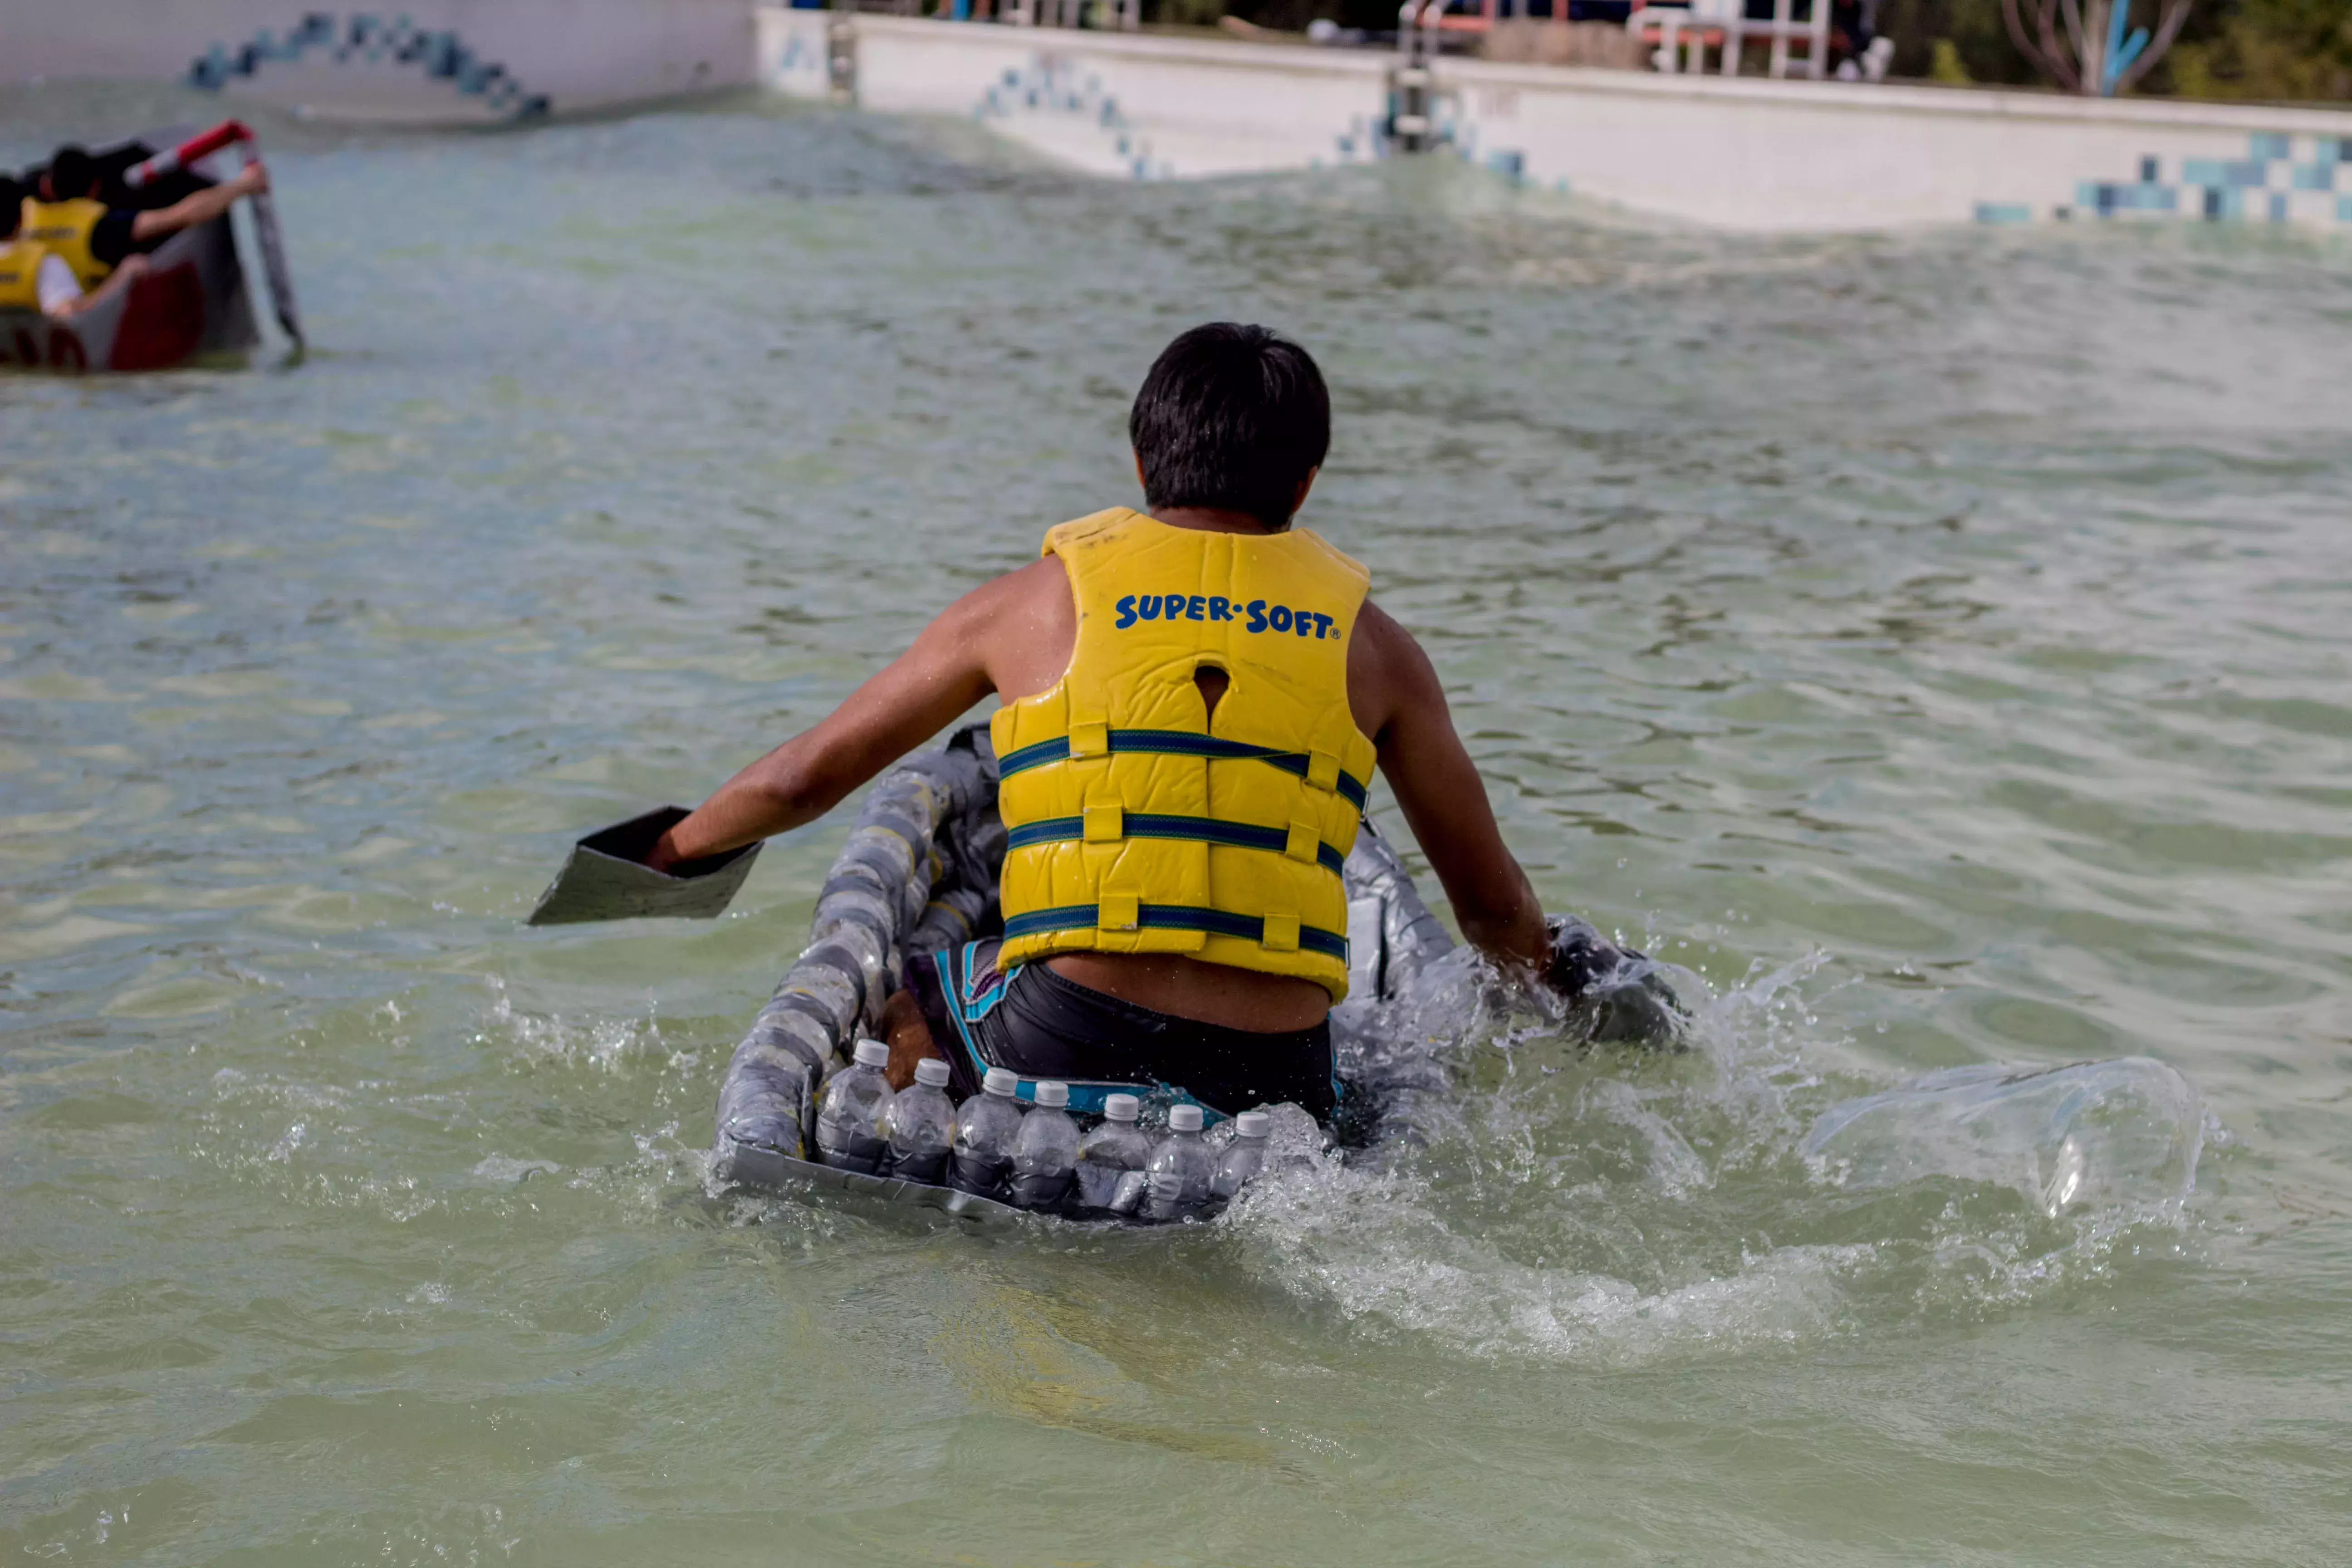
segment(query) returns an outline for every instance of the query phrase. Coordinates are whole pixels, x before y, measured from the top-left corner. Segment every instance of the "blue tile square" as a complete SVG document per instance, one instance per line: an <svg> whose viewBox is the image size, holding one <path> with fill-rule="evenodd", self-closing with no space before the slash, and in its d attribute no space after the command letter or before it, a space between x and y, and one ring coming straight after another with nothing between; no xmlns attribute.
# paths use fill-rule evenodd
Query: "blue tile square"
<svg viewBox="0 0 2352 1568"><path fill-rule="evenodd" d="M2142 184L2155 184L2158 179L2158 160L2154 157L2144 157L2140 160L2139 170L2139 180Z"/></svg>
<svg viewBox="0 0 2352 1568"><path fill-rule="evenodd" d="M2251 156L2256 160L2280 160L2289 156L2289 136L2283 133L2258 133L2250 136Z"/></svg>
<svg viewBox="0 0 2352 1568"><path fill-rule="evenodd" d="M2224 172L2225 165L2221 161L2210 159L2187 159L2182 163L2181 181L2185 185L2219 186L2227 183Z"/></svg>

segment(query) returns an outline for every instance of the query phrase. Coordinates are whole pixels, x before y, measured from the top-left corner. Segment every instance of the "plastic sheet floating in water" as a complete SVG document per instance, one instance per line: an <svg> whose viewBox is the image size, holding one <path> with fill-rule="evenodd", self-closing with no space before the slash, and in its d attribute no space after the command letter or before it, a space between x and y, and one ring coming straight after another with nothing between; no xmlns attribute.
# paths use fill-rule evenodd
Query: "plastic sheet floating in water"
<svg viewBox="0 0 2352 1568"><path fill-rule="evenodd" d="M2192 1186L2201 1143L2201 1110L2195 1088L2174 1068L2148 1058L2125 1058L2024 1072L1989 1064L1932 1073L1891 1091L1843 1102L1823 1114L1805 1139L1801 1151L1850 1185L1888 1186L1938 1175L1992 1183L2020 1190L2053 1217L2072 1208L2163 1203L2185 1197Z"/></svg>

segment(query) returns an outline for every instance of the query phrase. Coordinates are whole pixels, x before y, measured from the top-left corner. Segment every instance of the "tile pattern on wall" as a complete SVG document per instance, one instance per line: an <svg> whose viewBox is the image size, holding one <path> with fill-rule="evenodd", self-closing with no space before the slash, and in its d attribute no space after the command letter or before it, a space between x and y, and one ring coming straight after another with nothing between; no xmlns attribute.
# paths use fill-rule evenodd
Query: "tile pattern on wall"
<svg viewBox="0 0 2352 1568"><path fill-rule="evenodd" d="M494 115L516 119L538 117L549 111L548 97L530 92L501 65L481 59L451 30L419 28L405 14L385 20L371 13L353 14L343 26L332 13L312 12L282 34L265 28L241 45L215 44L192 62L186 79L193 87L217 91L237 78L252 78L268 63L328 59L337 64L391 62L417 68L426 79L447 81L458 94L479 98Z"/></svg>
<svg viewBox="0 0 2352 1568"><path fill-rule="evenodd" d="M2240 222L2329 226L2352 224L2352 137L2261 132L2251 135L2246 157L2180 157L2168 161L2156 154L2140 157L2136 178L2125 181L2087 179L2078 182L2075 201L2040 212L2029 204L1979 203L1974 216L1983 223L2025 222L2038 217Z"/></svg>

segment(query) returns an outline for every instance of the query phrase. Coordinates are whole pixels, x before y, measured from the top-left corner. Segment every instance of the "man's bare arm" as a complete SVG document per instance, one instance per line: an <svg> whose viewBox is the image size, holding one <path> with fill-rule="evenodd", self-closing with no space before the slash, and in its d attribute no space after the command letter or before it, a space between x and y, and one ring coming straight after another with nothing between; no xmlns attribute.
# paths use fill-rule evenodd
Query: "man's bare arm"
<svg viewBox="0 0 2352 1568"><path fill-rule="evenodd" d="M99 306L130 288L151 269L147 258L135 254L127 258L95 289L79 294L55 309L44 305L44 313L55 320L69 320Z"/></svg>
<svg viewBox="0 0 2352 1568"><path fill-rule="evenodd" d="M134 242L142 243L205 222L228 211L238 197L267 191L269 184L262 164L249 164L235 177L226 183L196 192L171 206L139 212L133 219L131 232Z"/></svg>
<svg viewBox="0 0 2352 1568"><path fill-rule="evenodd" d="M664 834L646 860L656 870L739 847L813 821L995 689L986 661L991 629L1014 595L1009 576L983 585L954 603L929 625L907 652L863 684L827 718L741 770L691 815Z"/></svg>
<svg viewBox="0 0 2352 1568"><path fill-rule="evenodd" d="M1368 657L1360 688L1351 667L1351 697L1360 724L1371 721L1381 766L1409 826L1447 894L1465 938L1506 969L1541 973L1549 955L1549 936L1542 909L1525 873L1502 840L1482 779L1454 727L1443 687L1424 651L1393 619L1368 602L1360 613L1354 634Z"/></svg>

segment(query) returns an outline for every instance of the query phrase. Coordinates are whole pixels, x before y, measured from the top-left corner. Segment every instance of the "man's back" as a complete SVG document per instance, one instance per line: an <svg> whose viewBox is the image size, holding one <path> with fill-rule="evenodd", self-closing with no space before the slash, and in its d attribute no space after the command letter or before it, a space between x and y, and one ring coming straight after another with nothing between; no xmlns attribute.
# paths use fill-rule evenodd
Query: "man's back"
<svg viewBox="0 0 2352 1568"><path fill-rule="evenodd" d="M1149 515L1118 509L1057 530L1044 558L969 592L821 723L747 768L655 846L656 868L730 848L812 819L992 694L1011 842L1004 887L1005 939L950 959L921 999L929 1023L907 1027L923 1051L956 1045L961 1072L1003 1065L1028 1077L1179 1084L1228 1110L1287 1099L1325 1113L1333 1095L1328 1009L1347 986L1343 861L1376 764L1449 898L1465 936L1501 964L1539 971L1549 945L1540 905L1500 837L1477 773L1454 730L1435 672L1413 639L1367 598L1363 568L1289 524L1311 489L1328 441L1328 397L1311 358L1264 329L1215 325L1181 335L1151 368L1129 423ZM1117 637L1156 605L1161 614L1150 635ZM1235 708L1224 733L1214 718L1230 693Z"/></svg>

